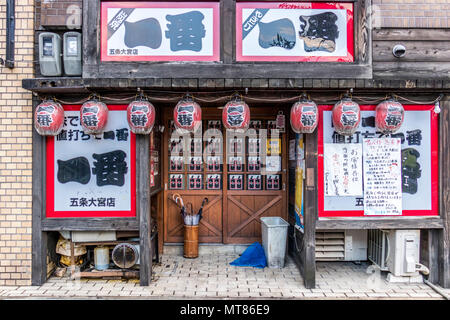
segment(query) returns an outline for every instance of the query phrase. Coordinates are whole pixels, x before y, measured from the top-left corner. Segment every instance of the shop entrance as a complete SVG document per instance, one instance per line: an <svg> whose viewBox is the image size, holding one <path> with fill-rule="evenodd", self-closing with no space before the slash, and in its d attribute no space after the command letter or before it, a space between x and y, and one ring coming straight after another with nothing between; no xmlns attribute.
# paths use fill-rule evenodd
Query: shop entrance
<svg viewBox="0 0 450 320"><path fill-rule="evenodd" d="M250 130L243 136L235 135L226 132L221 122L222 109L202 107L202 126L201 133L182 135L177 134L173 125L171 108L165 109L163 122L165 127L163 142L164 170L164 203L163 226L165 243L182 243L184 239L183 228L184 223L179 208L173 199L173 194L180 194L188 210L192 207L195 214L199 209L205 197L209 199L203 208L203 217L199 224L199 243L247 244L261 240L260 217L277 216L287 219L287 141L285 129L276 129L276 117L285 110L265 107L257 108L250 108L251 120Z"/></svg>

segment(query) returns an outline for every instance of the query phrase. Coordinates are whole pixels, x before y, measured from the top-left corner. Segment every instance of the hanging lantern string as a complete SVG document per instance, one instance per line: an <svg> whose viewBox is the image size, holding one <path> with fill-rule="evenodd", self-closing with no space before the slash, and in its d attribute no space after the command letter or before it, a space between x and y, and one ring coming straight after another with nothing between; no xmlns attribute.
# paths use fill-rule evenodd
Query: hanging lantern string
<svg viewBox="0 0 450 320"><path fill-rule="evenodd" d="M130 96L120 97L116 97L108 95L91 94L87 97L76 101L71 101L53 97L53 100L63 104L70 105L82 104L93 98L116 102L129 103L136 99L139 96L135 94ZM263 98L255 96L254 97L247 95L244 97L240 95L241 99L245 101L259 103L259 102L272 103L284 103L295 102L305 96L302 94L287 98ZM176 94L171 97L161 97L149 94L146 94L142 91L143 96L150 101L159 102L174 102L178 101L187 95L183 94L171 92L163 92L165 93ZM200 97L196 96L195 100L205 103L225 103L234 97L237 92L235 91L227 91L232 92L231 96L229 95L211 98ZM398 100L402 100L414 104L434 104L442 99L442 94L430 101L422 101L410 99L396 94L390 95ZM386 100L389 96L378 97L362 96L352 95L352 99L360 101L364 103L373 104ZM341 100L345 94L341 94L333 98L334 97L324 98L311 98L310 94L306 96L311 100L315 100L318 103L329 104ZM37 95L40 100L45 100L49 97ZM196 94L211 94L211 92L204 92ZM157 91L153 93L163 93L158 91ZM194 98L192 94L188 94L193 98Z"/></svg>

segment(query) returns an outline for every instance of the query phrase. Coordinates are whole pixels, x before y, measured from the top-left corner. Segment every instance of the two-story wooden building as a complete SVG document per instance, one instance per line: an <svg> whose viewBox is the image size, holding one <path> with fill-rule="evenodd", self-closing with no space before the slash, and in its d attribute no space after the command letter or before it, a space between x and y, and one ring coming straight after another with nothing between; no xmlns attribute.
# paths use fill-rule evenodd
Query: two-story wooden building
<svg viewBox="0 0 450 320"><path fill-rule="evenodd" d="M65 107L65 121L62 133L54 137L42 136L33 130L32 255L32 284L46 282L47 249L53 245L50 234L59 231L112 231L138 234L140 251L140 283L146 286L151 279L152 257L157 242L161 253L164 244L183 243L183 221L173 197L176 192L197 211L204 197L208 198L199 227L199 243L248 244L261 240L261 217L278 216L289 222L288 236L289 252L297 262L307 288L315 287L315 266L318 253L325 245L317 236L332 231L371 230L420 230L421 262L430 269L430 281L446 287L450 285L449 265L450 155L448 148L450 109L450 21L440 13L450 11L448 5L431 5L424 11L421 5L392 1L254 1L221 0L217 1L54 1L50 2L36 1L35 77L23 80L23 88L33 92L33 111L43 100L52 99ZM372 186L365 180L371 173L364 167L369 158L365 139L397 138L402 158L394 189L375 189L383 180L377 175ZM174 136L173 108L188 92L202 108L201 131L182 140ZM257 135L248 134L239 140L228 135L222 123L223 108L236 92L250 108L250 126ZM126 124L126 107L141 94L155 106L156 122L150 135L133 134ZM79 106L96 96L109 108L109 125L101 135L87 135L80 129ZM404 106L404 122L396 134L383 134L374 126L375 106L392 96ZM290 126L290 109L305 93L318 107L318 126L313 132L296 135ZM351 135L340 134L331 120L333 105L347 95L360 106L361 122ZM97 156L122 151L126 156L122 163L127 169L119 172L121 183L100 183L100 174L118 174ZM339 173L345 164L333 163L334 156L348 149L355 151L354 187L340 188L346 178ZM61 69L54 75L49 71L54 64ZM158 242L152 241L155 224ZM81 57L77 74L77 56Z"/></svg>

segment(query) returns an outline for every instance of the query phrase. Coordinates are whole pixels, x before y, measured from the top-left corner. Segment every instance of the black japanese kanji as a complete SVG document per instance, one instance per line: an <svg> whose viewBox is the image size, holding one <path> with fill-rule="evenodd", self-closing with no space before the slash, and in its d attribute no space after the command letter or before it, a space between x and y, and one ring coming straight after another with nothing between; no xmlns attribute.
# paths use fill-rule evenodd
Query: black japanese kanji
<svg viewBox="0 0 450 320"><path fill-rule="evenodd" d="M57 178L60 183L77 182L83 184L87 184L89 181L91 176L90 173L90 168L89 161L84 157L78 157L76 158L70 159L66 161L61 160L57 160L58 167Z"/></svg>
<svg viewBox="0 0 450 320"><path fill-rule="evenodd" d="M408 141L408 145L416 145L420 146L422 138L421 131L420 129L415 129L417 130L407 131L407 133L406 140Z"/></svg>
<svg viewBox="0 0 450 320"><path fill-rule="evenodd" d="M131 122L134 126L141 127L145 126L147 124L148 120L148 118L146 114L144 113L142 114L132 114L131 117Z"/></svg>
<svg viewBox="0 0 450 320"><path fill-rule="evenodd" d="M37 114L36 120L39 125L43 127L48 127L53 121L50 115L48 114Z"/></svg>
<svg viewBox="0 0 450 320"><path fill-rule="evenodd" d="M206 33L205 28L202 22L204 15L198 11L191 11L186 13L175 15L167 15L166 19L170 22L167 26L168 30L165 33L166 38L170 39L170 45L171 51L188 50L198 52L202 50L202 38L204 38Z"/></svg>
<svg viewBox="0 0 450 320"><path fill-rule="evenodd" d="M401 123L402 119L401 115L395 114L388 114L385 120L386 124L390 126L397 126Z"/></svg>
<svg viewBox="0 0 450 320"><path fill-rule="evenodd" d="M300 120L303 126L308 127L314 125L314 124L316 121L316 115L314 114L305 114L303 113Z"/></svg>
<svg viewBox="0 0 450 320"><path fill-rule="evenodd" d="M98 186L110 185L123 186L125 182L125 175L128 170L126 161L125 163L126 154L123 150L116 150L107 153L99 154L93 154L93 158L97 161L94 161L94 168L92 169L92 173L97 176L96 182Z"/></svg>
<svg viewBox="0 0 450 320"><path fill-rule="evenodd" d="M127 128L124 128L120 129L116 129L116 135L117 141L127 141L128 139L128 130Z"/></svg>

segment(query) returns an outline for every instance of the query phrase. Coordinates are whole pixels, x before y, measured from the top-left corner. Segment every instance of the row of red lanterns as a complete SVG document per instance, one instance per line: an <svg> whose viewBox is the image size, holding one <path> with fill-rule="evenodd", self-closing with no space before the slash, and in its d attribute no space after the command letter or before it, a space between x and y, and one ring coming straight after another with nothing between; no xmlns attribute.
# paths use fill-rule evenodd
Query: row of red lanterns
<svg viewBox="0 0 450 320"><path fill-rule="evenodd" d="M60 104L51 100L47 100L37 106L35 113L35 128L40 135L58 135L62 130L64 119L64 109ZM358 127L361 119L359 105L347 96L334 105L332 112L332 122L337 133L344 135L352 135ZM127 109L127 119L131 131L136 134L150 134L155 122L155 108L150 102L141 96L138 100L131 102ZM303 95L301 99L292 106L290 116L291 129L297 133L311 133L316 129L319 119L318 109L316 104ZM107 105L95 98L83 104L80 110L80 121L85 133L94 135L102 133L106 125L108 116L108 110ZM394 99L388 99L379 104L376 108L375 125L378 130L384 133L392 133L398 130L403 123L404 115L404 107ZM202 114L199 104L195 102L191 96L187 95L174 108L173 115L175 127L182 132L195 132L201 124ZM235 95L225 106L222 113L222 121L226 129L238 132L244 132L248 129L250 120L250 111L248 106L239 95Z"/></svg>

